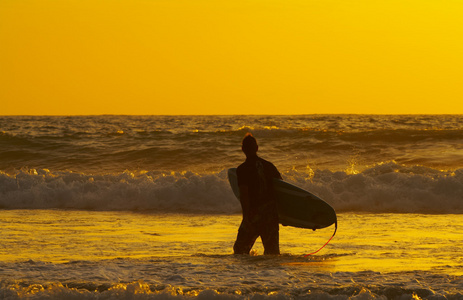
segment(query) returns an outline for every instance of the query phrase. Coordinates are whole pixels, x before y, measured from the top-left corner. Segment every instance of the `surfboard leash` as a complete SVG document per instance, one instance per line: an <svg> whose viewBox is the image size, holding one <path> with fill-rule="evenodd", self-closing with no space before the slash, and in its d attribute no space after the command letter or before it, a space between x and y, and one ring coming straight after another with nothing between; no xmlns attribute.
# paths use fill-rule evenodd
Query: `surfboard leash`
<svg viewBox="0 0 463 300"><path fill-rule="evenodd" d="M337 221L336 219L335 225L335 229L333 234L330 238L321 248L316 251L315 252L304 255L304 257L305 257L315 254L324 248L332 239L335 235L337 230Z"/></svg>

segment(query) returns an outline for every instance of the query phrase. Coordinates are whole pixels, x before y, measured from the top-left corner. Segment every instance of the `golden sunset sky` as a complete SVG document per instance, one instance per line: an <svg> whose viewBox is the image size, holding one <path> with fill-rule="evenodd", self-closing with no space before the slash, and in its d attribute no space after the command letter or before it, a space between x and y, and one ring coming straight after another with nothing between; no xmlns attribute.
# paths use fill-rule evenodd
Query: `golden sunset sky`
<svg viewBox="0 0 463 300"><path fill-rule="evenodd" d="M398 114L407 113L463 113L463 0L156 0L0 0L0 115L163 114L277 114L356 113Z"/></svg>

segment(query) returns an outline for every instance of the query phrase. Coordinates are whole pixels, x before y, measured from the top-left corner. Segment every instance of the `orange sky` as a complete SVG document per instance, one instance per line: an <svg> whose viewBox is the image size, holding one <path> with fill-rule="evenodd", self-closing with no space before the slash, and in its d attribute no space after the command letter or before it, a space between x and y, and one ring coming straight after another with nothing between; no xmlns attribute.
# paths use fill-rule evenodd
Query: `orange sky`
<svg viewBox="0 0 463 300"><path fill-rule="evenodd" d="M113 114L300 114L325 113L463 113L463 1L457 0L251 0L0 0L0 115L34 114L38 115Z"/></svg>

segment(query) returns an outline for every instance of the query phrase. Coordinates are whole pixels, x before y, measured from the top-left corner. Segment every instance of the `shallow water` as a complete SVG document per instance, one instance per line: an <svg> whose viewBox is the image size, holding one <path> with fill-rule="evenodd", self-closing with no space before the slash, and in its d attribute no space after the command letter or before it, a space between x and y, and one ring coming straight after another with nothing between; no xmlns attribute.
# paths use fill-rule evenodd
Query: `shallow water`
<svg viewBox="0 0 463 300"><path fill-rule="evenodd" d="M204 295L222 297L273 297L298 298L337 295L342 299L361 294L369 300L379 296L408 299L415 293L424 297L435 295L456 296L463 288L462 215L378 214L364 214L346 213L340 214L338 232L333 241L317 254L304 258L303 254L316 250L331 236L333 227L317 231L285 227L280 228L282 256L259 256L263 251L260 241L254 246L258 256L237 256L232 254L232 247L240 219L240 215L216 215L152 214L128 212L103 212L44 210L0 210L2 234L0 240L2 261L0 267L1 292L15 299L32 296L58 299L76 294L83 298L114 296L122 290L136 298L142 295L153 297ZM45 289L38 293L32 292L36 287Z"/></svg>

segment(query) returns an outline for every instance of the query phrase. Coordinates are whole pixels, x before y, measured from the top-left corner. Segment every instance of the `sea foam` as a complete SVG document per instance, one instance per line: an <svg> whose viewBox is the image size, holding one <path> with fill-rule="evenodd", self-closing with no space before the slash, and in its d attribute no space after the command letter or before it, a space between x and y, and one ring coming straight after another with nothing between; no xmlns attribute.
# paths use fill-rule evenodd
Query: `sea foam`
<svg viewBox="0 0 463 300"><path fill-rule="evenodd" d="M96 175L66 171L53 172L45 169L22 169L14 174L0 173L0 207L6 209L63 209L147 211L165 213L203 213L234 214L240 212L240 204L234 196L228 183L226 169L216 173L173 172L169 173L152 171L132 172L126 171L121 173ZM360 172L336 172L328 170L302 171L292 170L283 174L284 179L317 195L334 207L337 212L412 213L463 213L463 169L452 171L442 171L430 168L417 166L403 166L394 162L390 162L373 166Z"/></svg>

